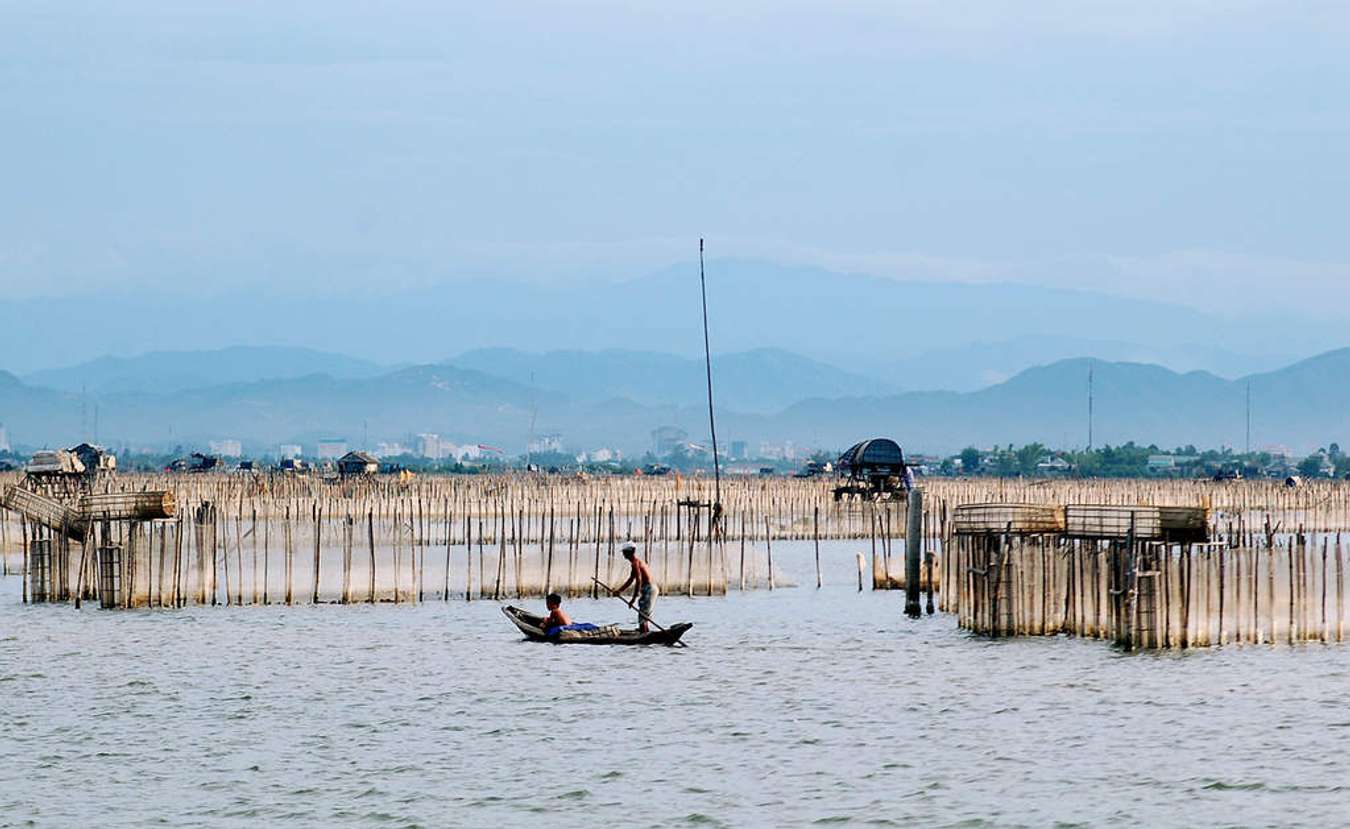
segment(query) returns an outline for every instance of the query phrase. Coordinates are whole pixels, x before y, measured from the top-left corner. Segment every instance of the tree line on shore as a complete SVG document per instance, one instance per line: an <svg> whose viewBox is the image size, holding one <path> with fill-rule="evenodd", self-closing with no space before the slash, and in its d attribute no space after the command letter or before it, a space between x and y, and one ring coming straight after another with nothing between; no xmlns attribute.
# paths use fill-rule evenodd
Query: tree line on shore
<svg viewBox="0 0 1350 829"><path fill-rule="evenodd" d="M909 453L908 462L923 476L1162 478L1226 477L1277 478L1296 475L1306 478L1350 477L1350 458L1335 441L1300 459L1267 451L1239 452L1230 448L1200 449L1192 445L1168 449L1131 442L1084 449L1057 450L1040 443L979 448L971 446L947 457ZM678 451L662 457L650 452L634 459L615 459L599 462L578 460L577 456L562 452L536 453L514 457L494 455L470 461L426 458L410 454L381 458L382 471L451 474L497 473L512 470L622 474L712 473L710 455ZM841 451L818 450L800 458L759 458L723 459L723 471L733 474L752 471L758 474L830 474ZM143 452L118 450L118 468L127 471L156 471L164 469L186 452ZM0 467L21 470L28 458L20 452L0 452ZM252 471L265 471L264 462L251 465ZM235 469L239 464L226 462L218 468Z"/></svg>

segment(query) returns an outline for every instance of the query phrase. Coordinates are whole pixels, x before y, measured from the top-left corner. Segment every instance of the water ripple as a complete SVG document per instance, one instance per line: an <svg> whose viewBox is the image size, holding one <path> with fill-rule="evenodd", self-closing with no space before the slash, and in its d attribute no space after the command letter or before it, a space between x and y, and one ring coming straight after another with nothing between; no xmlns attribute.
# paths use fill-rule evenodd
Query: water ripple
<svg viewBox="0 0 1350 829"><path fill-rule="evenodd" d="M964 635L947 616L904 621L900 595L850 591L852 547L840 545L824 591L802 588L707 600L661 597L658 619L695 621L688 650L543 647L520 642L492 602L339 608L191 608L178 612L75 612L69 607L21 607L16 578L0 582L0 821L2 825L357 826L643 825L648 826L843 825L874 826L1339 825L1350 808L1342 757L1350 647L1238 648L1174 655L1126 656L1100 643L1062 638L989 642ZM799 584L813 583L810 546L783 543L774 557ZM627 618L612 601L569 601L574 616L602 622Z"/></svg>

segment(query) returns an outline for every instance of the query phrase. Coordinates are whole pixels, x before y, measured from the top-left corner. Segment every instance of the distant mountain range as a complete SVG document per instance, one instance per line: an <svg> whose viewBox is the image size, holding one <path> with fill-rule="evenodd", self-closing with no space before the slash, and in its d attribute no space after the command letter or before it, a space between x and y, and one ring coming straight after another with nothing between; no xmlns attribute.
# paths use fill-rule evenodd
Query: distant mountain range
<svg viewBox="0 0 1350 829"><path fill-rule="evenodd" d="M649 446L649 431L661 425L678 425L697 441L707 434L702 362L691 358L641 351L561 352L469 351L447 362L388 369L337 355L258 348L203 355L161 354L108 364L127 374L110 391L93 365L45 375L63 388L50 388L0 371L0 417L14 442L30 446L65 444L90 436L96 419L100 439L114 445L192 445L219 438L239 438L253 454L269 451L281 442L343 437L355 446L433 431L458 442L486 442L520 453L529 434L561 432L568 447L579 450L608 446L639 454ZM1229 380L1204 371L1178 373L1156 365L1077 358L1035 367L973 392L897 392L892 385L783 350L761 349L715 357L713 372L722 440L771 441L835 449L873 434L893 435L913 451L946 453L970 445L1040 442L1063 447L1086 444L1088 373L1093 374L1094 442L1243 447L1247 388L1251 389L1253 446L1281 443L1303 452L1332 441L1350 442L1350 348L1334 351L1278 369ZM234 382L213 383L193 366L219 366Z"/></svg>
<svg viewBox="0 0 1350 829"><path fill-rule="evenodd" d="M621 397L652 407L699 406L706 398L706 370L704 360L659 353L611 349L597 352L559 351L536 354L501 348L470 351L448 361L452 365L500 376L518 383L539 386L582 401L601 402ZM780 349L756 349L751 351L717 355L715 400L721 407L742 412L766 414L779 411L805 398L887 394L899 390L894 386Z"/></svg>
<svg viewBox="0 0 1350 829"><path fill-rule="evenodd" d="M1296 360L1286 354L1257 354L1236 352L1206 344L1157 342L1151 343L1044 335L1029 335L998 342L979 342L930 350L876 368L879 379L899 389L973 391L1009 379L1027 368L1057 362L1067 356L1088 357L1110 362L1151 363L1183 372L1201 370L1228 378L1277 369Z"/></svg>
<svg viewBox="0 0 1350 829"><path fill-rule="evenodd" d="M1088 375L1091 368L1094 404L1093 435L1095 445L1131 441L1168 447L1187 445L1244 448L1246 437L1247 393L1250 386L1253 448L1280 443L1302 452L1350 437L1350 349L1341 349L1279 369L1229 381L1205 372L1178 373L1153 365L1073 359L1023 371L1008 381L965 394L919 392L884 397L805 401L775 417L775 428L799 434L829 422L829 435L877 431L879 423L893 424L882 432L902 435L911 445L951 450L963 444L988 445L1037 441L1061 447L1086 445L1088 428Z"/></svg>
<svg viewBox="0 0 1350 829"><path fill-rule="evenodd" d="M1341 345L1343 325L1338 319L1268 314L1258 320L1223 317L1167 302L1126 299L1101 293L1002 283L973 284L908 281L755 261L711 260L707 269L712 348L726 354L765 348L786 351L901 390L972 390L1007 378L1027 367L1074 357L1155 362L1180 371L1200 369L1231 377L1287 365L1289 355L1310 355ZM689 261L628 281L575 278L563 282L474 278L454 279L420 290L386 291L374 282L367 293L138 293L0 301L0 353L7 355L7 368L42 383L76 390L90 378L51 377L45 369L82 362L100 354L214 350L241 343L267 343L351 355L364 362L389 366L436 362L454 354L507 347L531 353L641 351L700 358L703 345L697 264ZM370 376L359 366L313 368L339 376ZM189 366L167 379L179 388L198 381ZM114 360L109 376L126 377ZM298 364L292 377L309 370Z"/></svg>
<svg viewBox="0 0 1350 829"><path fill-rule="evenodd" d="M386 371L387 367L349 356L296 347L261 347L235 346L217 350L159 351L128 357L103 357L67 368L37 371L23 377L25 383L71 392L85 392L99 395L135 392L163 394L210 386L270 379L298 378L313 374L324 374L336 378L372 377Z"/></svg>

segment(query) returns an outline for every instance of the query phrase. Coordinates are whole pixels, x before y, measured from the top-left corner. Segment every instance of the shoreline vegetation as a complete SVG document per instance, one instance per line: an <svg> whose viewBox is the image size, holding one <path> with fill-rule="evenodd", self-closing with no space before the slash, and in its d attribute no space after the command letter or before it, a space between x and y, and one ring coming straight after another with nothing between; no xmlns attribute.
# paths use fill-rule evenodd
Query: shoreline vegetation
<svg viewBox="0 0 1350 829"><path fill-rule="evenodd" d="M1129 442L1118 446L1107 445L1091 449L1057 449L1038 443L980 448L970 446L954 454L935 455L907 450L908 461L921 476L952 478L968 477L1108 479L1137 478L1172 479L1201 479L1213 476L1282 479L1295 475L1304 479L1343 478L1350 474L1350 458L1335 441L1304 456L1279 448L1240 452L1228 447L1201 449L1192 445L1168 448ZM511 457L494 454L470 460L434 459L407 453L379 458L381 473L406 471L422 475L495 475L535 471L555 474L626 475L677 472L683 475L712 473L711 453L682 447L661 456L649 452L637 458L600 461L580 460L577 455L557 451L533 453ZM787 458L780 456L734 457L721 453L723 473L734 477L749 475L825 475L824 466L836 462L842 451L820 450ZM191 448L179 447L173 452L148 452L114 447L119 469L134 473L159 473L190 454ZM220 469L266 474L277 469L278 458L265 453L257 456L220 458ZM21 470L32 455L27 451L0 452L0 465ZM315 474L324 474L324 461L312 457L302 457Z"/></svg>

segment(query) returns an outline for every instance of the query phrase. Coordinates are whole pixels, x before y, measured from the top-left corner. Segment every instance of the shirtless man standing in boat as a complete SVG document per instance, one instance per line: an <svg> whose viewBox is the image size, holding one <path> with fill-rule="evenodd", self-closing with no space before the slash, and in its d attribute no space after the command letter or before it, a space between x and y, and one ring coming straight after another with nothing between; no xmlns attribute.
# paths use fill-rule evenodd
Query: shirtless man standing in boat
<svg viewBox="0 0 1350 829"><path fill-rule="evenodd" d="M630 584L634 585L632 603L636 605L639 615L639 628L642 633L648 633L650 629L649 623L653 604L659 592L653 581L651 572L647 564L636 556L636 549L634 545L628 544L622 548L622 554L631 566L630 576L620 587L613 591L616 596L621 596Z"/></svg>

